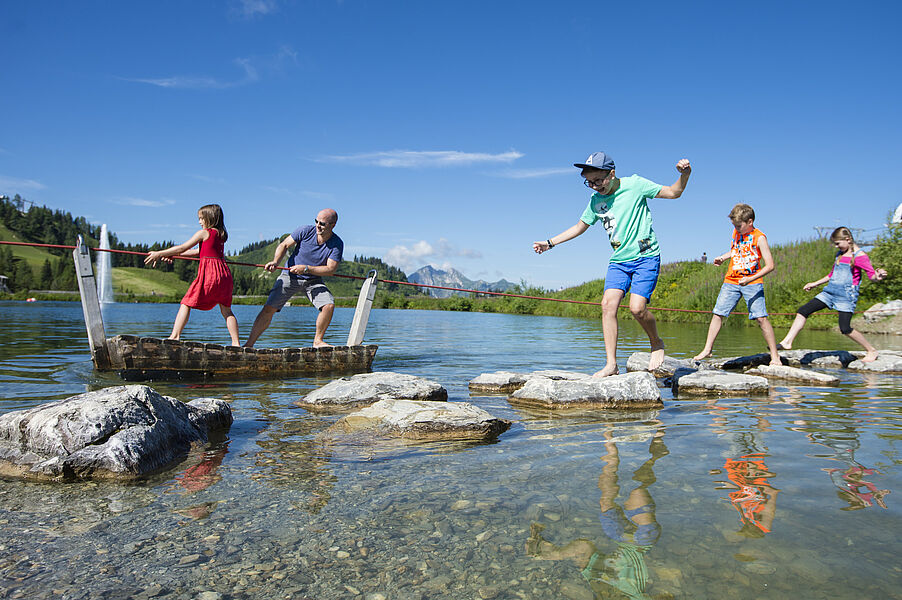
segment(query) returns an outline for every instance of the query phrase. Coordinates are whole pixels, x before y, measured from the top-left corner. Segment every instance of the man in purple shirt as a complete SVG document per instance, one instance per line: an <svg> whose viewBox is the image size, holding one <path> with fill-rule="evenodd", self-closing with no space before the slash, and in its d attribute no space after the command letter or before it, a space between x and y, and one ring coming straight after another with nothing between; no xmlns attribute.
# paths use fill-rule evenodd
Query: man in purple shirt
<svg viewBox="0 0 902 600"><path fill-rule="evenodd" d="M270 272L276 269L287 252L294 247L286 263L287 271L283 271L277 280L264 306L256 318L245 346L251 348L262 333L269 327L273 314L279 311L292 296L303 291L311 302L319 311L316 323L313 347L331 346L322 339L331 321L334 309L334 297L322 281L322 277L334 274L342 259L343 242L333 231L338 219L337 211L325 208L319 212L313 225L299 227L281 242L275 251L273 260L267 263L264 268Z"/></svg>

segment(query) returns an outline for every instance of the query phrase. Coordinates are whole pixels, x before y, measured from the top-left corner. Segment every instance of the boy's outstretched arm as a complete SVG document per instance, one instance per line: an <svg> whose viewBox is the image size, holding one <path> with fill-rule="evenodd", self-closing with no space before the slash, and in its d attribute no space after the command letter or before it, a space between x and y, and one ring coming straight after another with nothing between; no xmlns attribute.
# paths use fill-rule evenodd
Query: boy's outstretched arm
<svg viewBox="0 0 902 600"><path fill-rule="evenodd" d="M691 173L691 166L688 159L682 159L676 164L676 168L680 173L680 177L675 183L670 186L663 186L655 197L667 199L676 199L680 197L688 183L688 180Z"/></svg>
<svg viewBox="0 0 902 600"><path fill-rule="evenodd" d="M544 241L537 241L533 243L533 248L536 253L540 254L548 250L554 246L572 239L579 236L587 230L589 226L581 220L563 232Z"/></svg>
<svg viewBox="0 0 902 600"><path fill-rule="evenodd" d="M756 282L774 270L775 266L766 236L761 236L758 243L762 258L763 266L760 270L752 275L741 278L738 283L741 287Z"/></svg>

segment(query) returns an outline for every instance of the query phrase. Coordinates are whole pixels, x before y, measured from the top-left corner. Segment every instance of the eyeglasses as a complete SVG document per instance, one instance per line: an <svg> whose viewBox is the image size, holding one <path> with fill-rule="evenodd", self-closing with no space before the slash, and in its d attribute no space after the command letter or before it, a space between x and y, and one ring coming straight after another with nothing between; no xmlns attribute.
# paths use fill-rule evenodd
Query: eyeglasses
<svg viewBox="0 0 902 600"><path fill-rule="evenodd" d="M317 219L315 219L315 224L324 227L328 227L332 226L332 224L327 222L320 221Z"/></svg>
<svg viewBox="0 0 902 600"><path fill-rule="evenodd" d="M606 181L611 177L610 173L608 175L601 179L592 180L588 178L583 179L583 184L588 188L592 188L601 187L604 183Z"/></svg>

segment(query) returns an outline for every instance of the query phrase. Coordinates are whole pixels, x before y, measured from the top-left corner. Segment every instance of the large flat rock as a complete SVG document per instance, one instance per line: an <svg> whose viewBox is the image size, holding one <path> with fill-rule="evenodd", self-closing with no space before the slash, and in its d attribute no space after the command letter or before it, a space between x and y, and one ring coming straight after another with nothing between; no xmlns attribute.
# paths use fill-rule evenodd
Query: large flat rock
<svg viewBox="0 0 902 600"><path fill-rule="evenodd" d="M383 400L412 400L447 401L447 390L436 382L421 377L390 372L374 372L354 375L335 380L310 393L295 403L299 406L307 408L334 408L367 406Z"/></svg>
<svg viewBox="0 0 902 600"><path fill-rule="evenodd" d="M396 437L421 440L455 440L466 439L493 440L510 427L511 421L496 418L488 412L469 403L401 400L380 400L372 405L342 418L330 428L330 433L371 434L381 437Z"/></svg>
<svg viewBox="0 0 902 600"><path fill-rule="evenodd" d="M664 359L661 365L651 373L658 377L670 377L679 369L693 369L704 368L703 362L690 359L680 359L665 355ZM635 352L628 358L626 367L628 372L633 372L648 371L648 367L651 354L648 352Z"/></svg>
<svg viewBox="0 0 902 600"><path fill-rule="evenodd" d="M805 383L815 385L826 385L831 386L840 384L840 380L838 377L824 373L787 366L781 366L761 365L745 372L746 375L756 375L775 379Z"/></svg>
<svg viewBox="0 0 902 600"><path fill-rule="evenodd" d="M595 379L591 377L573 380L555 379L540 377L528 379L525 385L511 395L510 400L513 403L550 408L581 408L585 407L624 410L658 408L664 405L654 376L646 371Z"/></svg>
<svg viewBox="0 0 902 600"><path fill-rule="evenodd" d="M521 388L530 379L568 380L580 380L592 378L590 374L564 370L540 370L528 373L521 373L505 371L500 371L481 374L469 382L469 388L471 392L494 394L507 394Z"/></svg>
<svg viewBox="0 0 902 600"><path fill-rule="evenodd" d="M225 401L216 399L198 399L186 404L143 385L131 385L108 388L0 416L0 474L28 479L66 481L85 479L136 479L163 468L184 457L193 445L207 444L209 431L228 427L232 422L231 409Z"/></svg>
<svg viewBox="0 0 902 600"><path fill-rule="evenodd" d="M769 390L769 382L765 377L726 372L717 370L687 370L678 372L673 376L672 389L674 395L741 395L766 394Z"/></svg>
<svg viewBox="0 0 902 600"><path fill-rule="evenodd" d="M877 360L870 362L865 362L859 359L849 363L847 368L851 370L860 371L884 373L902 373L902 356L896 353L888 351L880 351Z"/></svg>

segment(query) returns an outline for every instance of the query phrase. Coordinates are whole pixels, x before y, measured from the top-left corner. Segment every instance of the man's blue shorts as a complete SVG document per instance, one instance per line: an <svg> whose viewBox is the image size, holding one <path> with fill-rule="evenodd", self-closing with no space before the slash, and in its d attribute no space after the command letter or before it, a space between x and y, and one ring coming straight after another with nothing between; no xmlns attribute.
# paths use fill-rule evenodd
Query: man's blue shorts
<svg viewBox="0 0 902 600"><path fill-rule="evenodd" d="M748 307L749 319L756 319L768 316L765 303L763 283L750 284L745 286L724 282L719 293L713 312L722 317L727 317L736 307L741 297L745 299Z"/></svg>
<svg viewBox="0 0 902 600"><path fill-rule="evenodd" d="M625 293L629 291L634 294L650 299L656 285L660 270L660 255L650 257L642 257L626 262L613 262L609 264L604 289L616 289L621 290Z"/></svg>

